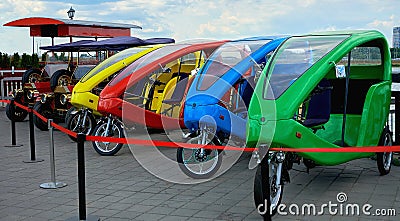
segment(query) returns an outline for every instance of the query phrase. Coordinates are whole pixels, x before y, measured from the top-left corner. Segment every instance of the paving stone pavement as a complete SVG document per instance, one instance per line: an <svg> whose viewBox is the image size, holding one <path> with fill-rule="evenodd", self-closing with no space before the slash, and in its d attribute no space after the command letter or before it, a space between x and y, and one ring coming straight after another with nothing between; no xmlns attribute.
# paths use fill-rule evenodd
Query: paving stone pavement
<svg viewBox="0 0 400 221"><path fill-rule="evenodd" d="M87 214L99 216L103 220L117 221L128 220L202 220L262 220L253 203L253 182L255 170L246 169L250 154L243 154L235 165L222 175L210 181L191 185L175 184L160 179L147 172L136 160L128 148L124 147L116 156L106 157L98 155L94 150L90 142L85 142L86 183L86 202ZM0 157L0 221L35 220L65 220L78 215L77 158L76 144L60 131L54 131L56 166L56 181L66 183L67 187L56 189L40 189L39 184L51 182L49 156L49 132L35 130L36 146L36 157L45 160L39 163L24 163L23 160L29 160L29 126L27 121L16 123L18 144L23 144L23 147L4 147L11 143L10 122L6 117L4 108L0 108L0 139L2 143ZM292 181L285 186L282 202L288 207L296 204L300 206L313 203L319 208L324 204L338 203L336 198L339 192L347 193L347 203L363 205L370 204L374 207L369 211L374 212L378 209L395 209L397 216L329 215L329 210L325 209L325 215L313 216L275 215L272 220L400 220L400 167L392 167L391 173L386 176L379 176L375 161L368 159L360 159L337 166L313 168L307 175L304 165L295 165L294 170L290 171ZM164 150L173 154L176 150Z"/></svg>

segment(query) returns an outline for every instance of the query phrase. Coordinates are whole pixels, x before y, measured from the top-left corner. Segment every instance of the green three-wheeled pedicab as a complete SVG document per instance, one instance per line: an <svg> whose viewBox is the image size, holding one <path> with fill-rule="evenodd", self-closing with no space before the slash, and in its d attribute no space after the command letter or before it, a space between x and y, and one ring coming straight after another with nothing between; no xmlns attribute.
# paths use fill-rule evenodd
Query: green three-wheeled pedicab
<svg viewBox="0 0 400 221"><path fill-rule="evenodd" d="M288 39L277 49L267 64L257 84L249 106L247 129L247 146L258 147L258 151L252 154L260 162L266 162L259 165L256 174L254 185L254 195L256 206L269 202L271 215L276 212L282 196L283 184L290 181L288 170L292 167L293 163L301 161L309 168L319 165L336 165L360 158L370 157L376 154L369 152L298 152L269 151L267 156L261 161L263 154L267 153L267 148L338 148L355 147L392 146L392 137L387 125L391 95L391 60L388 44L384 36L376 31L349 31L347 32L334 32L295 36ZM378 170L382 176L389 173L391 166L392 152L376 153ZM264 176L269 173L269 179Z"/></svg>

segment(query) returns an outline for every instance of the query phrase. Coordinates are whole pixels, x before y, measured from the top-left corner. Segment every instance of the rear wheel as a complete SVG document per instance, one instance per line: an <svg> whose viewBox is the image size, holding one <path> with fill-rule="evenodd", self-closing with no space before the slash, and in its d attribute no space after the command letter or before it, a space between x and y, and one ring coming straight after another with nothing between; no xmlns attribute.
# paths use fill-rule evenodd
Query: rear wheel
<svg viewBox="0 0 400 221"><path fill-rule="evenodd" d="M43 103L39 101L37 102L36 102L33 108L33 110L34 110L46 118L49 119L53 118L53 116L51 108L49 104L47 103ZM34 115L33 117L33 121L36 127L41 130L43 131L47 131L48 129L48 122L41 121L43 120L38 117L39 116Z"/></svg>
<svg viewBox="0 0 400 221"><path fill-rule="evenodd" d="M116 122L112 123L107 127L108 122L102 122L97 125L94 130L93 133L94 136L112 137L119 138L125 138L122 126L117 120ZM93 141L92 144L96 152L103 156L110 156L114 155L122 148L123 144L121 143L104 142L100 141Z"/></svg>
<svg viewBox="0 0 400 221"><path fill-rule="evenodd" d="M393 152L381 152L377 153L377 164L380 175L385 175L389 173L391 168L391 165L393 157ZM386 126L382 133L379 144L381 146L392 146L393 142L392 141L392 136L388 128Z"/></svg>
<svg viewBox="0 0 400 221"><path fill-rule="evenodd" d="M67 123L69 119L69 117L72 115L70 114L76 110L76 108L75 107L71 107L70 110L69 108L65 115L65 122Z"/></svg>
<svg viewBox="0 0 400 221"><path fill-rule="evenodd" d="M57 71L51 76L50 80L50 84L51 90L55 91L54 90L56 86L66 86L70 84L71 84L72 79L71 76L72 75L69 71L65 70L62 69Z"/></svg>
<svg viewBox="0 0 400 221"><path fill-rule="evenodd" d="M42 74L40 70L38 69L30 69L26 71L25 71L22 77L22 84L29 83L34 83L40 81L42 77Z"/></svg>

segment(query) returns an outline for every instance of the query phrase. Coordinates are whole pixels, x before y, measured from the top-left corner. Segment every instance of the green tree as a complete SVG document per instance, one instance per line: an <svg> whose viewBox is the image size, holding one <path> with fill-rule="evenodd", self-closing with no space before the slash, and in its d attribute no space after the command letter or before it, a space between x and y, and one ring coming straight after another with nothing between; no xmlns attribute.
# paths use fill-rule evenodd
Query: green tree
<svg viewBox="0 0 400 221"><path fill-rule="evenodd" d="M65 54L65 52L62 52L60 55L59 60L63 61L66 60L67 60Z"/></svg>
<svg viewBox="0 0 400 221"><path fill-rule="evenodd" d="M44 62L45 62L47 57L47 53L43 53L41 57L41 61Z"/></svg>
<svg viewBox="0 0 400 221"><path fill-rule="evenodd" d="M31 63L32 67L36 67L35 68L39 67L39 59L38 54L34 53L36 54L32 54L31 59Z"/></svg>
<svg viewBox="0 0 400 221"><path fill-rule="evenodd" d="M25 53L23 53L21 57L20 67L25 68L32 67L32 57L29 55Z"/></svg>
<svg viewBox="0 0 400 221"><path fill-rule="evenodd" d="M20 55L17 53L19 52L15 53L14 54L11 59L11 66L14 66L15 68L20 67Z"/></svg>
<svg viewBox="0 0 400 221"><path fill-rule="evenodd" d="M9 68L10 66L10 59L8 55L9 54L4 53L1 57L1 65L0 63L1 68Z"/></svg>

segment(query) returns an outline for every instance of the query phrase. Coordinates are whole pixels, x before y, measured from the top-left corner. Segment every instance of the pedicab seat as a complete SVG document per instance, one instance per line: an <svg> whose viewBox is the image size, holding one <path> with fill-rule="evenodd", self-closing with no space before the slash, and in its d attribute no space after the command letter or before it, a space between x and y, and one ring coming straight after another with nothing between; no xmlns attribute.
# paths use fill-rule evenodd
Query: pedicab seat
<svg viewBox="0 0 400 221"><path fill-rule="evenodd" d="M249 105L249 104L254 91L255 85L255 76L250 76L243 79L245 81L241 84L244 86L240 89L242 89L240 92L240 96L241 96L244 103L246 107L247 110Z"/></svg>
<svg viewBox="0 0 400 221"><path fill-rule="evenodd" d="M251 99L251 97L254 91L255 85L255 76L250 76L240 79L240 83L239 94L241 98L242 102L240 102L238 107L237 108L233 110L233 112L242 118L245 119L247 118L248 107Z"/></svg>
<svg viewBox="0 0 400 221"><path fill-rule="evenodd" d="M187 86L189 78L185 75L181 75L179 81L178 81L172 94L170 99L163 100L162 103L167 104L172 106L168 108L163 111L164 115L165 114L169 111L171 111L171 117L173 108L177 106L181 103L184 96L185 90Z"/></svg>
<svg viewBox="0 0 400 221"><path fill-rule="evenodd" d="M303 125L315 129L322 129L324 124L328 122L330 117L331 109L331 92L332 88L330 83L327 79L323 79L317 86L317 92L312 95L310 99L308 109L306 114L306 118L303 122Z"/></svg>
<svg viewBox="0 0 400 221"><path fill-rule="evenodd" d="M150 99L143 96L142 96L145 85L147 81L147 80L145 77L138 82L132 92L125 91L125 94L136 97L135 98L134 100L130 99L132 103L133 100L133 104L137 105L137 106L141 107L145 106L145 104L144 100L149 101L147 100L151 100Z"/></svg>

